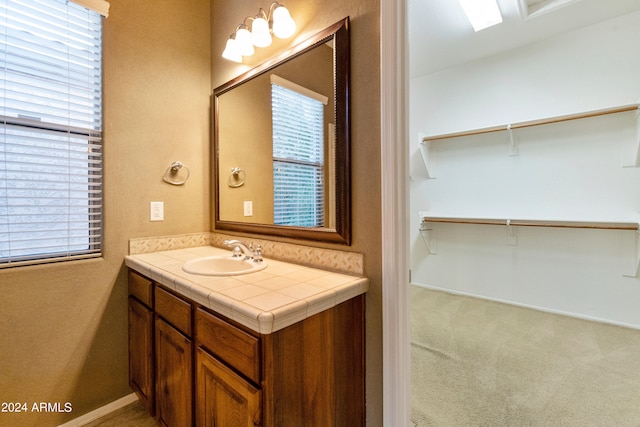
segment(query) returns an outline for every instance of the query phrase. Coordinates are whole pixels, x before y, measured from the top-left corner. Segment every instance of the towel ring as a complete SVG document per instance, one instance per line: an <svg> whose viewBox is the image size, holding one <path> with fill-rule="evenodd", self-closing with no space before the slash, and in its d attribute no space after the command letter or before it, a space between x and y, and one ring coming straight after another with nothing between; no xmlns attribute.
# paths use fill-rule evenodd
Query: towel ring
<svg viewBox="0 0 640 427"><path fill-rule="evenodd" d="M173 185L182 185L186 182L189 177L190 173L189 169L185 166L179 161L175 161L167 168L162 179L166 182Z"/></svg>
<svg viewBox="0 0 640 427"><path fill-rule="evenodd" d="M228 179L228 186L232 188L237 188L245 184L246 176L246 172L239 167L233 167L231 170L231 174Z"/></svg>

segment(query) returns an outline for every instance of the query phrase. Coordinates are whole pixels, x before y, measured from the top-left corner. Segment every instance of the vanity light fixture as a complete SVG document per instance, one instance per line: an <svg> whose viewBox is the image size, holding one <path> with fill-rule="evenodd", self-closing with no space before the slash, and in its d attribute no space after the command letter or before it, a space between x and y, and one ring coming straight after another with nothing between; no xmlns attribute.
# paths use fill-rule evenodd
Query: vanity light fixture
<svg viewBox="0 0 640 427"><path fill-rule="evenodd" d="M496 0L459 0L460 3L464 11L476 32L487 28L502 22L502 17Z"/></svg>
<svg viewBox="0 0 640 427"><path fill-rule="evenodd" d="M238 44L235 38L235 35L233 35L227 40L226 44L225 49L222 54L222 57L228 60L235 62L242 62L242 56L239 49Z"/></svg>
<svg viewBox="0 0 640 427"><path fill-rule="evenodd" d="M296 25L287 8L277 2L273 2L269 8L268 14L261 7L255 17L246 17L242 24L238 25L228 40L222 55L225 59L236 62L242 62L242 57L251 55L255 52L254 47L266 47L270 45L272 41L272 33L277 37L282 39L290 37L295 33ZM246 21L251 21L251 29L250 31Z"/></svg>
<svg viewBox="0 0 640 427"><path fill-rule="evenodd" d="M254 46L252 42L252 37L251 33L245 25L241 24L238 28L235 33L237 46L239 50L240 55L244 56L248 56L253 55L255 51Z"/></svg>

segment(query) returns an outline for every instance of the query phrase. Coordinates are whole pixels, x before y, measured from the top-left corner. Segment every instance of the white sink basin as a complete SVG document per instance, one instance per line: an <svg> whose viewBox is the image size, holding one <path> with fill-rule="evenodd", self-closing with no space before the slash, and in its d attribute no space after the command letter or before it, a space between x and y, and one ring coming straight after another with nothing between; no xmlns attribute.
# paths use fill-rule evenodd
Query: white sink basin
<svg viewBox="0 0 640 427"><path fill-rule="evenodd" d="M209 256L191 260L185 263L182 268L185 272L198 275L217 276L226 276L247 274L259 271L264 269L268 266L266 261L258 262L254 262L250 260L244 260L241 258L233 258L230 256Z"/></svg>

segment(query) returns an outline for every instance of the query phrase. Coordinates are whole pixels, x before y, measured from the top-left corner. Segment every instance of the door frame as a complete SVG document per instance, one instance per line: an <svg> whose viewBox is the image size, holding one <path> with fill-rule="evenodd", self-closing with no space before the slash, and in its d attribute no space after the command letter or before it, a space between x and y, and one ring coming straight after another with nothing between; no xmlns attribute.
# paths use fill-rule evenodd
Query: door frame
<svg viewBox="0 0 640 427"><path fill-rule="evenodd" d="M409 268L409 222L408 115L408 96L407 11L407 0L380 0L380 65L381 87L381 134L382 266L383 366L383 425L391 427L410 426L409 410L410 364L408 301L407 292L410 279Z"/></svg>

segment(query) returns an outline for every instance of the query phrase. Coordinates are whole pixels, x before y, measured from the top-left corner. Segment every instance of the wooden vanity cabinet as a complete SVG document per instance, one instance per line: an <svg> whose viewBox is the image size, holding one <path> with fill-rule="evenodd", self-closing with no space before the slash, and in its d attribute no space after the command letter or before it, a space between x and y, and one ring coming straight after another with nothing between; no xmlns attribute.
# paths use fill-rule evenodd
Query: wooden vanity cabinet
<svg viewBox="0 0 640 427"><path fill-rule="evenodd" d="M129 350L129 385L135 391L143 405L151 415L155 415L155 392L154 339L153 282L129 270L128 326L129 332L128 336Z"/></svg>
<svg viewBox="0 0 640 427"><path fill-rule="evenodd" d="M170 427L192 426L193 414L193 345L191 340L192 324L192 304L133 271L129 271L129 383L149 413L156 418L159 424Z"/></svg>
<svg viewBox="0 0 640 427"><path fill-rule="evenodd" d="M202 308L197 308L195 315L196 365L196 427L235 426L262 426L262 393L260 389L261 372L260 339L259 335L241 327L233 325L228 321Z"/></svg>
<svg viewBox="0 0 640 427"><path fill-rule="evenodd" d="M154 299L155 307L155 330L156 406L156 418L160 425L170 427L188 426L192 425L193 415L193 346L191 338L192 332L192 304L156 284Z"/></svg>
<svg viewBox="0 0 640 427"><path fill-rule="evenodd" d="M209 353L199 347L196 352L196 426L200 427L205 426L209 427L226 426L250 427L262 425L262 393L258 388L237 374L224 364Z"/></svg>
<svg viewBox="0 0 640 427"><path fill-rule="evenodd" d="M271 334L262 336L263 379L262 384L264 398L263 417L265 426L297 426L314 427L337 426L345 427L364 426L365 417L364 308L364 295L360 295Z"/></svg>
<svg viewBox="0 0 640 427"><path fill-rule="evenodd" d="M196 309L195 338L197 353L196 425L210 427L224 425L279 427L320 427L339 426L352 427L364 425L364 296L360 295L338 305L271 334L258 334L204 308ZM238 423L225 424L221 421L233 419ZM253 406L262 398L261 409Z"/></svg>
<svg viewBox="0 0 640 427"><path fill-rule="evenodd" d="M155 363L156 420L167 426L202 426L325 427L338 426L351 427L364 426L364 294L270 334L260 334L229 319L156 285L154 300L155 320ZM130 347L130 361L140 356L131 354L137 347ZM130 363L130 370L138 369L138 364ZM137 321L138 317L130 317L130 321Z"/></svg>

